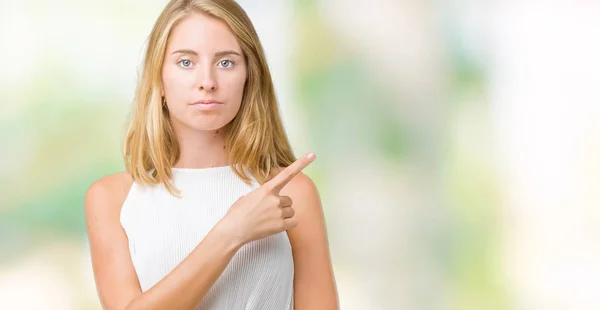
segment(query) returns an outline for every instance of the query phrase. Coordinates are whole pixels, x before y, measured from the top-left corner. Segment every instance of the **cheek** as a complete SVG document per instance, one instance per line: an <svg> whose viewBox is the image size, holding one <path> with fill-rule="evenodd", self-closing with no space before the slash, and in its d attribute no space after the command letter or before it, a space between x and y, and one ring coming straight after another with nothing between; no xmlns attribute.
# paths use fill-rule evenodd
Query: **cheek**
<svg viewBox="0 0 600 310"><path fill-rule="evenodd" d="M231 95L232 98L241 99L243 93L246 80L245 74L239 74L226 77L220 86L223 90L227 90Z"/></svg>
<svg viewBox="0 0 600 310"><path fill-rule="evenodd" d="M171 67L167 67L163 69L162 79L165 91L168 95L174 95L179 92L180 88L185 88L193 84L193 75L188 72Z"/></svg>

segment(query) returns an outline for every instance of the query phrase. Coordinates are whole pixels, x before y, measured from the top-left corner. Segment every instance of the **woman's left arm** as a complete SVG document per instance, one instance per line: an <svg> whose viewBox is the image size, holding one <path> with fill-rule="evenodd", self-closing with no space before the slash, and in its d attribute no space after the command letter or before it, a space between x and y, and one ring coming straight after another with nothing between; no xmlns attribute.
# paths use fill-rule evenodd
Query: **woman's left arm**
<svg viewBox="0 0 600 310"><path fill-rule="evenodd" d="M281 190L280 195L288 196L292 199L298 226L287 231L292 249L294 264L294 310L335 310L339 309L338 293L332 268L325 221L320 198L317 188L311 179L303 173L299 173Z"/></svg>

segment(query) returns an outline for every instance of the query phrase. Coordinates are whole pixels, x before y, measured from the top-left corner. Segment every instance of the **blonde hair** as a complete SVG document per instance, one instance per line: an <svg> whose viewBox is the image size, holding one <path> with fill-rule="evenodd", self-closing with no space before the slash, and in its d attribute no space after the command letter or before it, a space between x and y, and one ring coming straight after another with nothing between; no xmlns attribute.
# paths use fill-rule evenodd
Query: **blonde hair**
<svg viewBox="0 0 600 310"><path fill-rule="evenodd" d="M184 18L192 13L201 13L221 19L228 25L238 41L246 60L247 70L247 79L239 112L227 126L226 149L232 169L245 182L249 184L250 180L244 168L262 185L275 167L285 167L294 162L295 158L281 121L273 84L262 46L252 23L246 13L234 0L171 0L160 14L150 34L143 64L137 87L130 120L124 143L124 156L126 168L136 182L146 185L163 183L170 193L178 195L178 191L171 182L171 168L179 159L180 149L176 135L172 128L167 110L162 108L161 90L162 86L162 69L166 47L170 32Z"/></svg>

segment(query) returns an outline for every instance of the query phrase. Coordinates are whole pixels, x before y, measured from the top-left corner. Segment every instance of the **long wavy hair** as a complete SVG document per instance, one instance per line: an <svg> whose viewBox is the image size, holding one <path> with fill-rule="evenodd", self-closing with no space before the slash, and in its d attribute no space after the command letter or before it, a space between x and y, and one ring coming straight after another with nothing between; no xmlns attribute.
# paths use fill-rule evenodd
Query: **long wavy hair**
<svg viewBox="0 0 600 310"><path fill-rule="evenodd" d="M136 182L145 185L162 183L172 195L179 195L179 191L171 182L171 168L178 161L180 154L179 143L171 124L167 109L162 109L162 68L168 39L171 31L179 22L191 13L201 13L221 19L228 25L240 44L247 67L247 77L239 112L227 126L226 149L232 170L248 185L251 181L246 172L250 173L260 184L264 183L274 168L288 166L296 160L281 120L272 80L261 43L251 21L243 9L234 0L171 0L166 6L155 23L149 37L136 91L129 123L124 142L124 157L126 168Z"/></svg>

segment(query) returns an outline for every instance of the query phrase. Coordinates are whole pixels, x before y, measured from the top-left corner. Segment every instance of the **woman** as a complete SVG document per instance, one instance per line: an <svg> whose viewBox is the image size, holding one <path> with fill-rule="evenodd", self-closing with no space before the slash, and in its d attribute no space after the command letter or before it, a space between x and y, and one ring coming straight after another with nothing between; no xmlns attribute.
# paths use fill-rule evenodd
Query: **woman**
<svg viewBox="0 0 600 310"><path fill-rule="evenodd" d="M320 198L312 180L300 171L316 158L312 153L295 160L282 126L270 74L260 42L251 22L239 5L230 0L173 0L168 3L156 22L150 35L131 120L125 140L125 159L127 171L103 177L89 187L85 200L86 222L98 294L104 309L337 309L338 303Z"/></svg>

